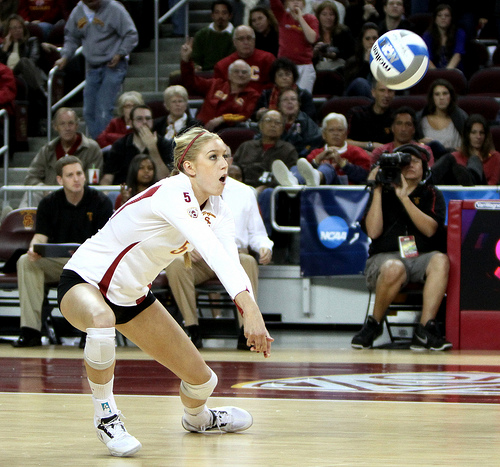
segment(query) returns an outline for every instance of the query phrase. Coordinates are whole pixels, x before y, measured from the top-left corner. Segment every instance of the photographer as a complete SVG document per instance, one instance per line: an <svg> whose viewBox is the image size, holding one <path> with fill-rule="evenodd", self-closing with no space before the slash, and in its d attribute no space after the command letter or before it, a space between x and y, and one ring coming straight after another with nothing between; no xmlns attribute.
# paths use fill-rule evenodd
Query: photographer
<svg viewBox="0 0 500 467"><path fill-rule="evenodd" d="M371 195L363 221L363 228L372 241L365 270L368 288L376 292L373 316L369 316L360 332L353 337L351 344L353 348L364 349L372 347L374 340L382 334L384 317L387 309L401 289L410 282L424 283L421 321L415 331L411 345L411 350L445 350L451 348L451 344L441 335L435 319L447 286L449 266L448 256L442 253L446 207L443 196L437 188L424 182L428 168L429 155L426 150L416 144L408 144L397 148L397 152L410 155L411 160L407 166L401 154L397 155L401 160L399 183L389 183L386 174L383 160L387 155L381 156L382 163L371 171L368 179L372 187Z"/></svg>

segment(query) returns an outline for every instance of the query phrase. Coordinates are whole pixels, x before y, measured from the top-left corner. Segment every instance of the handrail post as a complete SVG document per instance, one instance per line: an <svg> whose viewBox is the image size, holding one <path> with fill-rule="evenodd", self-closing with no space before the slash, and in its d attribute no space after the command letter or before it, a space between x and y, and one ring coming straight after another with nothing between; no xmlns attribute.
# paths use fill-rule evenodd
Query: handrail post
<svg viewBox="0 0 500 467"><path fill-rule="evenodd" d="M4 143L2 148L4 160L4 186L7 186L8 182L9 155L9 122L7 110L3 109L0 111L0 115L3 119L3 128L4 134L3 141ZM7 202L7 192L4 192L4 207Z"/></svg>
<svg viewBox="0 0 500 467"><path fill-rule="evenodd" d="M154 22L155 26L154 33L154 43L155 65L155 92L158 92L159 88L159 30L160 26L159 19L159 0L155 0L154 5Z"/></svg>

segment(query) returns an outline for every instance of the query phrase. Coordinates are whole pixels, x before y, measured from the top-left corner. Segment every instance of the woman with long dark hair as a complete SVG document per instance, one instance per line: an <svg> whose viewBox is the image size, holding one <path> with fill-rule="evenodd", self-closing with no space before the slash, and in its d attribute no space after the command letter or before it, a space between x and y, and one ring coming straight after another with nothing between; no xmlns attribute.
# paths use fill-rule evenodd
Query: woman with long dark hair
<svg viewBox="0 0 500 467"><path fill-rule="evenodd" d="M464 125L468 116L466 112L459 108L457 104L457 98L455 90L452 84L448 81L444 79L437 79L431 85L428 92L426 106L417 114L418 124L417 132L420 142L431 146L436 159L444 152L456 150L460 149Z"/></svg>
<svg viewBox="0 0 500 467"><path fill-rule="evenodd" d="M326 0L319 4L315 13L319 23L319 40L315 45L313 51L313 63L317 70L332 70L342 67L347 59L351 57L354 53L354 41L351 33L348 27L339 22L339 13L336 5L333 1Z"/></svg>
<svg viewBox="0 0 500 467"><path fill-rule="evenodd" d="M465 123L462 144L460 150L452 153L457 163L463 166L467 166L471 158L476 156L481 160L485 178L482 182L491 185L496 185L500 183L500 153L495 149L489 124L483 116L478 114L474 114L469 117Z"/></svg>
<svg viewBox="0 0 500 467"><path fill-rule="evenodd" d="M422 36L429 50L429 68L446 68L450 69L454 68L463 69L462 64L462 58L465 53L466 34L464 30L457 27L452 15L452 10L449 4L440 4L436 8L433 14L433 19L429 28Z"/></svg>
<svg viewBox="0 0 500 467"><path fill-rule="evenodd" d="M278 54L279 44L279 27L276 19L273 13L270 9L263 6L256 6L250 10L249 19L249 25L255 32L255 48L272 53L276 58Z"/></svg>

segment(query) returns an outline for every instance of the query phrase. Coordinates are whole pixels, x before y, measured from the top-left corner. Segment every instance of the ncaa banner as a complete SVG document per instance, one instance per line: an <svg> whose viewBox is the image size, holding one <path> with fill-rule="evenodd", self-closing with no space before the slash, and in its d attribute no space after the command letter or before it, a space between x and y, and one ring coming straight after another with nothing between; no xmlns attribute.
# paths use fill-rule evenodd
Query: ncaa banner
<svg viewBox="0 0 500 467"><path fill-rule="evenodd" d="M312 188L301 191L301 214L300 218L301 234L301 250L300 257L301 275L308 276L354 275L363 273L368 253L368 237L361 229L360 222L369 198L369 192L363 189L333 188L328 189Z"/></svg>

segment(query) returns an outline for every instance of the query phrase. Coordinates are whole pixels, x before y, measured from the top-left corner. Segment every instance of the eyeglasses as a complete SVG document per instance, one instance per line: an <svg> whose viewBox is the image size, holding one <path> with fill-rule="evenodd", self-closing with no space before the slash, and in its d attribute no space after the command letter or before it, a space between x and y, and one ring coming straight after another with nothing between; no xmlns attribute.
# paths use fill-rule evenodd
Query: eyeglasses
<svg viewBox="0 0 500 467"><path fill-rule="evenodd" d="M147 121L145 122L153 120L153 117L151 116L141 116L137 117L133 117L135 118L132 120L140 122Z"/></svg>

